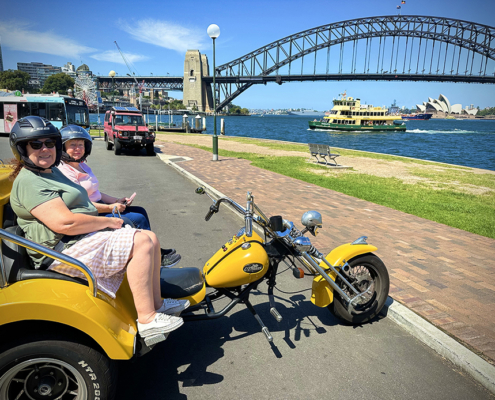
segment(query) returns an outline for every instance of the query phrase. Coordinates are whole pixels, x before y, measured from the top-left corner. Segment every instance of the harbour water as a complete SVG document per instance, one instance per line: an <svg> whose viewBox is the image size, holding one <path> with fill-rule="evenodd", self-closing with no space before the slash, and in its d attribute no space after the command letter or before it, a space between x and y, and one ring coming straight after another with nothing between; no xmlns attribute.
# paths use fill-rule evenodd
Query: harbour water
<svg viewBox="0 0 495 400"><path fill-rule="evenodd" d="M312 131L308 129L308 117L292 115L266 115L262 117L253 116L245 117L217 117L217 133L220 134L220 118L225 118L226 132L227 136L235 136L279 140L294 142L327 144L334 147L390 154L484 169L495 170L495 120L450 120L406 121L407 130L403 132L348 132L326 131ZM206 117L207 134L213 134L213 117ZM168 122L168 115L158 116L158 121ZM155 123L155 116L150 114L147 118L148 123ZM181 116L174 116L174 122L179 125L182 120ZM97 122L97 114L91 114L90 118L93 123ZM188 118L192 122L193 116Z"/></svg>

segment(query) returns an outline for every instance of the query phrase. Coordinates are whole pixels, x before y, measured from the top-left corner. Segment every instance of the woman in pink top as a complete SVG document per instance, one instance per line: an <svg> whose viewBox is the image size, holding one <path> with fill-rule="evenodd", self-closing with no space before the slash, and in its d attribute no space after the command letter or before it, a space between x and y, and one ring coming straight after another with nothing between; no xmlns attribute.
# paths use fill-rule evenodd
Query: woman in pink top
<svg viewBox="0 0 495 400"><path fill-rule="evenodd" d="M99 189L99 182L89 166L85 162L86 158L90 155L92 147L92 140L90 135L81 127L74 125L70 125L61 129L63 147L62 152L62 161L58 168L61 172L73 182L80 185L85 188L91 201L96 208L100 216L113 217L112 211L116 206L122 218L126 222L130 221L137 229L151 230L148 215L144 208L136 206L130 206L133 200L125 197L118 198L102 193ZM181 260L181 256L173 249L161 249L162 261L162 266L170 267L175 265Z"/></svg>
<svg viewBox="0 0 495 400"><path fill-rule="evenodd" d="M67 126L61 130L63 147L62 158L62 162L58 167L61 172L72 181L84 187L88 193L90 199L101 216L113 216L112 212L116 206L121 216L127 217L137 229L151 230L148 215L144 208L135 206L131 207L132 199L128 198L117 198L100 192L99 187L99 182L89 166L85 162L86 158L90 155L92 146L91 138L89 134L79 126Z"/></svg>

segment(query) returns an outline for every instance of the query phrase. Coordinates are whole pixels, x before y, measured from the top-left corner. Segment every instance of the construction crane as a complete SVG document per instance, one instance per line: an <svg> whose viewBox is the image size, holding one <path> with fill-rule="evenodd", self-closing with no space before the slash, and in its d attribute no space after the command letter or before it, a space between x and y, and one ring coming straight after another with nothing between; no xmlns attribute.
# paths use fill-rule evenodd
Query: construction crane
<svg viewBox="0 0 495 400"><path fill-rule="evenodd" d="M122 51L116 41L114 41L114 42L124 61L130 73L129 75L134 79L136 85L139 89L139 106L141 113L142 111L142 92L144 85L144 80L140 85L138 82L133 72L132 71L128 62Z"/></svg>

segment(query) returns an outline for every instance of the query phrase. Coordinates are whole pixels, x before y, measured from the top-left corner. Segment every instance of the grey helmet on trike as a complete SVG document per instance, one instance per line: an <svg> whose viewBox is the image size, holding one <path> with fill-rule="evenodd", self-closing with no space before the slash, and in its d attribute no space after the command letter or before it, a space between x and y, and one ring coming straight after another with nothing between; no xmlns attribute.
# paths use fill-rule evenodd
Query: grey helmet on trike
<svg viewBox="0 0 495 400"><path fill-rule="evenodd" d="M43 117L35 116L28 116L18 120L13 127L10 133L9 141L12 152L14 156L20 163L29 168L43 171L49 168L43 168L36 165L28 158L27 153L26 146L28 142L40 139L46 139L51 138L56 140L56 158L54 164L49 167L58 166L62 156L62 141L60 132L52 123Z"/></svg>
<svg viewBox="0 0 495 400"><path fill-rule="evenodd" d="M92 147L92 139L89 133L83 128L79 126L75 125L70 125L63 127L60 131L62 138L63 149L62 150L62 161L67 162L84 162L91 153ZM65 146L66 142L71 140L84 140L85 151L82 157L76 160L67 154Z"/></svg>

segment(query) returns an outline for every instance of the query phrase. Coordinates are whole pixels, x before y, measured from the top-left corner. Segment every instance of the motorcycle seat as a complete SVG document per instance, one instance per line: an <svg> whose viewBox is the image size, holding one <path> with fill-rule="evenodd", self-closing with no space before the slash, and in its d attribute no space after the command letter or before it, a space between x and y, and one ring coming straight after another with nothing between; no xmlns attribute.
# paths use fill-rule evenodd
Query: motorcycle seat
<svg viewBox="0 0 495 400"><path fill-rule="evenodd" d="M192 267L186 268L172 268L162 267L160 273L161 296L164 298L181 298L190 296L202 290L204 283L204 278L202 272L197 268Z"/></svg>

